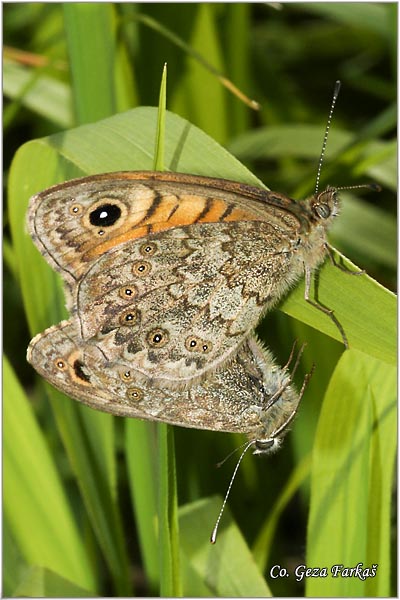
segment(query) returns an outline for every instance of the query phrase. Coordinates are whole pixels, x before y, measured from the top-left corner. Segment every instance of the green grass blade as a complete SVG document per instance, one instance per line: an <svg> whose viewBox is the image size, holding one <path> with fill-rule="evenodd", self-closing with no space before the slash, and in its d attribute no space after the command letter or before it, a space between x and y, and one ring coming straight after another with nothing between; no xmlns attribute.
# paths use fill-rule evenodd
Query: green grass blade
<svg viewBox="0 0 400 600"><path fill-rule="evenodd" d="M47 444L35 419L33 411L8 362L5 360L3 370L3 433L4 437L3 476L5 517L22 554L29 563L43 565L88 590L94 591L96 585L91 567L70 508L67 502Z"/></svg>
<svg viewBox="0 0 400 600"><path fill-rule="evenodd" d="M105 558L113 575L115 587L123 594L130 593L130 584L128 575L126 550L124 546L121 522L116 507L116 478L113 433L113 416L93 412L86 407L74 405L53 389L49 388L49 394L52 399L52 406L60 433L81 490L92 525ZM45 147L41 153L42 164L37 173L26 164L28 181L22 194L18 190L21 183L19 176L19 169L25 161L25 151L30 155L31 147L28 143L17 155L10 177L10 219L25 305L32 333L36 333L53 322L57 322L65 315L64 301L58 279L32 246L24 226L26 208L29 195L38 189L34 186L47 187L53 182L50 177L57 175L59 169L61 178L77 174L75 165L67 165L63 160L56 162L54 170L52 169L54 154L50 157Z"/></svg>
<svg viewBox="0 0 400 600"><path fill-rule="evenodd" d="M226 142L228 135L228 120L226 106L227 93L214 73L204 69L203 65L189 56L186 60L186 67L183 82L179 89L171 98L169 105L173 111L192 118L200 127L212 132L215 139L222 143ZM201 54L206 47L208 60L218 72L225 72L225 69L220 42L217 30L217 21L216 6L209 3L199 3L192 27L191 36L189 41L191 48Z"/></svg>
<svg viewBox="0 0 400 600"><path fill-rule="evenodd" d="M20 550L19 546L14 538L9 524L3 511L4 517L2 523L2 591L3 597L10 597L14 595L14 591L23 579L29 567ZM4 505L5 489L3 485L3 509ZM3 445L3 475L4 473L4 447ZM4 372L3 374L3 383L4 381Z"/></svg>
<svg viewBox="0 0 400 600"><path fill-rule="evenodd" d="M200 578L211 591L211 595L219 597L270 597L271 593L250 552L241 534L229 513L229 509L225 510L215 545L210 544L210 534L222 504L222 499L217 497L200 500L181 507L179 513L179 521L182 552ZM191 583L184 591L186 596L190 597L196 589L191 588Z"/></svg>
<svg viewBox="0 0 400 600"><path fill-rule="evenodd" d="M291 474L290 478L286 483L285 487L277 499L273 508L264 524L261 528L256 540L252 548L252 553L261 573L267 568L269 556L271 552L273 540L280 516L292 498L310 474L311 462L311 456L307 455L297 466Z"/></svg>
<svg viewBox="0 0 400 600"><path fill-rule="evenodd" d="M5 60L3 67L3 90L6 97L11 98L19 105L23 105L31 110L36 114L45 117L61 128L71 127L73 123L73 117L71 109L71 95L68 86L64 83L44 74L38 76L33 72L17 64ZM11 115L8 117L9 108L7 108L5 127L11 119Z"/></svg>
<svg viewBox="0 0 400 600"><path fill-rule="evenodd" d="M156 436L154 424L132 419L125 419L125 444L129 482L138 531L142 558L148 582L150 594L154 595L158 593L160 583L159 560L159 551L157 531L157 481L155 447Z"/></svg>
<svg viewBox="0 0 400 600"><path fill-rule="evenodd" d="M176 476L173 428L165 424L157 424L158 440L158 464L159 472L158 477L159 481L158 498L158 515L160 571L161 576L160 585L160 596L165 597L182 597L182 589L179 560L179 544L178 511Z"/></svg>
<svg viewBox="0 0 400 600"><path fill-rule="evenodd" d="M167 65L165 64L163 68L161 83L160 88L159 100L155 146L154 155L154 170L159 171L164 171L165 137L166 104L167 86Z"/></svg>
<svg viewBox="0 0 400 600"><path fill-rule="evenodd" d="M79 598L84 597L93 597L93 593L79 586L48 569L41 567L32 567L27 573L22 582L13 593L14 597L67 598L75 597Z"/></svg>
<svg viewBox="0 0 400 600"><path fill-rule="evenodd" d="M340 3L316 3L318 4L311 3L307 8L308 11L319 15L324 15L347 25L361 27L372 31L378 34L382 35L383 39L387 37L387 12L385 7L375 3L368 3L361 14L356 3L348 5Z"/></svg>
<svg viewBox="0 0 400 600"><path fill-rule="evenodd" d="M326 566L341 565L350 568L362 562L363 568L378 564L376 576L367 578L363 581L358 577L332 577L330 572L327 578L309 578L306 583L307 595L344 597L367 596L385 596L390 594L390 514L396 445L396 373L394 368L356 351L349 351L344 354L338 364L326 394L317 432L313 458L310 511L308 529L307 556L306 563L311 566Z"/></svg>
<svg viewBox="0 0 400 600"><path fill-rule="evenodd" d="M111 415L92 410L82 410L79 415L87 442L88 450L96 463L106 483L107 489L111 496L114 505L117 501L117 474L115 456L115 435L114 420Z"/></svg>
<svg viewBox="0 0 400 600"><path fill-rule="evenodd" d="M46 385L47 390L58 428L73 471L76 477L86 510L105 561L111 573L114 587L117 595L127 595L131 593L131 583L128 571L128 561L120 515L115 499L115 490L112 486L113 478L106 468L109 463L104 463L110 434L110 424L104 426L104 422L114 420L111 415L97 413L88 407L78 405L51 387ZM100 423L103 427L97 427L97 436L90 439L86 428L91 426L91 419L93 419L93 429ZM100 453L97 448L104 444ZM86 411L87 415L83 416Z"/></svg>
<svg viewBox="0 0 400 600"><path fill-rule="evenodd" d="M115 56L116 52L115 43L115 7L109 3L67 3L63 5L64 10L65 26L73 84L72 88L73 92L77 123L92 122L110 115L114 113L116 104L114 82Z"/></svg>

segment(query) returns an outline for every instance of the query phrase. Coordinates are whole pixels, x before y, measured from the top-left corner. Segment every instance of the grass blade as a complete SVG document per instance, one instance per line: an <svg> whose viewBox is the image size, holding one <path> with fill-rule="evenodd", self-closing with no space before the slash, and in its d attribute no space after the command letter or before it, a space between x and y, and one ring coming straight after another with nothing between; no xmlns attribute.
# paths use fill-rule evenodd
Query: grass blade
<svg viewBox="0 0 400 600"><path fill-rule="evenodd" d="M165 64L163 68L160 90L158 112L156 136L154 155L154 170L159 171L164 171L165 132L166 108L167 82L167 65Z"/></svg>
<svg viewBox="0 0 400 600"><path fill-rule="evenodd" d="M179 557L178 505L177 497L174 442L173 435L173 428L165 424L157 424L158 439L159 495L158 511L159 519L159 547L161 582L160 591L161 597L182 597Z"/></svg>
<svg viewBox="0 0 400 600"><path fill-rule="evenodd" d="M34 416L32 409L7 360L5 360L3 370L4 384L3 393L3 414L4 452L3 461L4 505L5 515L21 553L29 563L42 565L71 580L76 584L94 592L96 586L93 572L70 508L68 504L48 447Z"/></svg>
<svg viewBox="0 0 400 600"><path fill-rule="evenodd" d="M76 119L78 123L92 122L110 115L114 113L116 104L114 84L115 52L115 7L109 3L66 3L63 7L67 42L73 83L72 87L76 114ZM101 69L97 68L100 63Z"/></svg>
<svg viewBox="0 0 400 600"><path fill-rule="evenodd" d="M270 597L271 593L250 552L240 532L230 515L229 510L225 511L219 532L217 541L215 545L210 544L210 534L222 504L222 499L218 497L206 498L184 506L180 509L179 516L182 550L191 567L210 590L212 596L225 597ZM184 590L187 596L192 595L194 590L190 587Z"/></svg>
<svg viewBox="0 0 400 600"><path fill-rule="evenodd" d="M142 558L151 596L158 593L160 583L158 538L157 533L157 481L155 448L156 442L156 432L154 424L132 419L125 419L125 443L129 482L138 531Z"/></svg>
<svg viewBox="0 0 400 600"><path fill-rule="evenodd" d="M381 362L355 351L349 351L343 355L332 378L325 398L318 428L313 458L310 512L308 530L307 565L342 565L349 568L361 563L364 568L378 564L376 577L368 577L363 581L358 577L333 577L308 579L306 584L308 596L385 596L390 594L390 515L396 443L396 374L394 369Z"/></svg>
<svg viewBox="0 0 400 600"><path fill-rule="evenodd" d="M75 597L79 598L84 597L93 597L93 593L80 587L50 570L42 567L31 567L28 571L23 581L13 593L13 597L27 597L52 598Z"/></svg>

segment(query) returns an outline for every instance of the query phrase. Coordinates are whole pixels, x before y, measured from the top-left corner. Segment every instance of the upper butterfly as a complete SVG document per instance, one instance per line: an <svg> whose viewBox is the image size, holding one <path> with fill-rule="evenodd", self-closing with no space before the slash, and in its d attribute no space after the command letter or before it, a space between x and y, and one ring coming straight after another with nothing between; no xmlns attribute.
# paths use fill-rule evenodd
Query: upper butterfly
<svg viewBox="0 0 400 600"><path fill-rule="evenodd" d="M226 180L163 172L117 172L86 177L54 186L34 196L29 206L29 231L35 243L51 266L60 272L66 284L69 310L78 319L82 340L94 339L109 363L131 360L138 373L156 385L185 389L226 362L256 325L262 313L271 308L291 285L305 272L307 279L324 258L326 251L326 231L339 211L336 189L330 188L303 201L296 201L280 193Z"/></svg>

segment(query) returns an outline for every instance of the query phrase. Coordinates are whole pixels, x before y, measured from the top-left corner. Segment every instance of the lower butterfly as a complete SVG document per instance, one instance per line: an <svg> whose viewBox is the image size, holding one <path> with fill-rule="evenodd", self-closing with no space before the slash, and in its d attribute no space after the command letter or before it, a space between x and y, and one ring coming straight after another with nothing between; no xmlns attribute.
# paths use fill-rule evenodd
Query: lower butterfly
<svg viewBox="0 0 400 600"><path fill-rule="evenodd" d="M295 416L302 393L298 394L292 386L292 376L287 368L282 369L275 364L269 351L264 349L253 335L247 340L236 355L222 368L187 390L177 390L154 388L150 381L137 380L135 370L132 364L121 362L110 363L96 344L81 341L76 321L70 320L48 329L46 335L40 334L31 341L28 349L27 358L34 368L54 386L69 396L93 408L121 416L164 422L180 426L217 431L245 433L254 444L257 454L277 446L289 423Z"/></svg>

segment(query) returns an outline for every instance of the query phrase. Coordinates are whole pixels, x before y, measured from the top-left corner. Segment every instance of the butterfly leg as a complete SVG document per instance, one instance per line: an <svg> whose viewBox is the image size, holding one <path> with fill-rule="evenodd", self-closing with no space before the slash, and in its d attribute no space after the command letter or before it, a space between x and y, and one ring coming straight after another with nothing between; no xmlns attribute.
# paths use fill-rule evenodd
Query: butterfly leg
<svg viewBox="0 0 400 600"><path fill-rule="evenodd" d="M304 297L307 302L328 316L333 322L339 331L341 335L345 348L348 349L349 347L347 337L342 326L334 314L333 310L326 307L315 301L310 298L311 280L312 270L305 265L305 290Z"/></svg>
<svg viewBox="0 0 400 600"><path fill-rule="evenodd" d="M366 271L364 270L353 271L342 265L336 261L333 248L328 244L325 244L325 247L332 265L349 275L361 275L366 273Z"/></svg>

